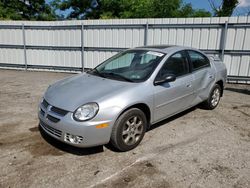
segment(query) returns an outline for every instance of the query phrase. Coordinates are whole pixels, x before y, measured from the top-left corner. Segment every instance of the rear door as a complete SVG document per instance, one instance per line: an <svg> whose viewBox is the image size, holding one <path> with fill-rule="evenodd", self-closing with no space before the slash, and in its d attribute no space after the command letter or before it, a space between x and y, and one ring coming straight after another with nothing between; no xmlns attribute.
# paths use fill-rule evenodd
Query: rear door
<svg viewBox="0 0 250 188"><path fill-rule="evenodd" d="M165 118L170 116L186 108L192 104L194 98L193 93L193 77L190 72L190 68L187 55L185 51L181 51L176 53L169 57L157 75L156 79L161 77L167 74L173 74L177 77L175 81L154 86L154 121L158 121Z"/></svg>
<svg viewBox="0 0 250 188"><path fill-rule="evenodd" d="M210 61L206 56L201 53L197 51L191 50L186 51L188 52L190 62L194 78L193 82L194 94L195 97L194 104L197 104L207 99L208 96L213 83L214 83L215 77L215 70L214 72L212 65L211 67Z"/></svg>

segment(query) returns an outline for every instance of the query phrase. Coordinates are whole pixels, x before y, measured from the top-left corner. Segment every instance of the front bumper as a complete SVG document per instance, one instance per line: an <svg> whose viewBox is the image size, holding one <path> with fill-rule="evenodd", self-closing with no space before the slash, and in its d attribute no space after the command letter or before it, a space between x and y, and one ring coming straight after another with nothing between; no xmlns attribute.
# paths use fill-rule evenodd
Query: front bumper
<svg viewBox="0 0 250 188"><path fill-rule="evenodd" d="M53 111L50 111L50 107L45 108L43 105L40 105L38 115L40 122L40 126L47 134L56 139L65 143L78 147L90 147L94 146L103 145L109 142L112 128L113 124L113 120L101 121L96 121L92 120L84 122L78 122L73 119L73 112L68 112L65 116L61 116ZM104 123L110 124L109 126L104 128L98 129L97 130L96 126ZM78 138L77 143L71 141L69 137L72 135ZM60 120L57 122L51 121L51 118L48 118L48 115Z"/></svg>

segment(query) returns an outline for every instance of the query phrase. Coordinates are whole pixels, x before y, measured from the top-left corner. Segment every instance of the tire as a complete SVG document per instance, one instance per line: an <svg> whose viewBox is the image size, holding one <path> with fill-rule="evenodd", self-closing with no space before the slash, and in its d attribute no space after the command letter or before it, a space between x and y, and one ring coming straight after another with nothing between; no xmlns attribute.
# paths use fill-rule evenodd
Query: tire
<svg viewBox="0 0 250 188"><path fill-rule="evenodd" d="M140 110L136 108L132 108L124 112L117 120L113 127L111 135L111 139L110 141L111 145L120 151L128 151L133 149L138 146L141 141L143 138L146 130L147 124L147 120L145 114Z"/></svg>
<svg viewBox="0 0 250 188"><path fill-rule="evenodd" d="M217 84L215 84L210 93L209 98L205 101L203 105L206 109L211 110L215 109L218 105L220 100L222 90L221 87Z"/></svg>

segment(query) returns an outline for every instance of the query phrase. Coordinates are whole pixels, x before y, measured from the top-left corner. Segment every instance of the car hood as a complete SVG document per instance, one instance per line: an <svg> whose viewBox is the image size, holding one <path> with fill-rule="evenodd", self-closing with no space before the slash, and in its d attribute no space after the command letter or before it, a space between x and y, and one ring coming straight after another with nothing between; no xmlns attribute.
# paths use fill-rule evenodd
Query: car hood
<svg viewBox="0 0 250 188"><path fill-rule="evenodd" d="M68 78L62 80L57 82L49 87L46 92L44 98L53 106L66 110L73 112L80 106L87 103L92 102L98 102L102 98L106 96L112 96L112 93L116 93L121 91L134 84L134 83L127 82L109 79L104 78L84 73L79 75Z"/></svg>

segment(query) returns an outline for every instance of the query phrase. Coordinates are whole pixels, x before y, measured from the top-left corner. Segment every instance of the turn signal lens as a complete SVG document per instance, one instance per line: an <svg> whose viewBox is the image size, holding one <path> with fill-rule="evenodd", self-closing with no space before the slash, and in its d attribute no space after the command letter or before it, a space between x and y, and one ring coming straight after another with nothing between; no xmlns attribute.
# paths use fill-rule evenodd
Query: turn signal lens
<svg viewBox="0 0 250 188"><path fill-rule="evenodd" d="M108 127L110 125L108 123L105 123L97 125L96 126L97 129L104 128Z"/></svg>

